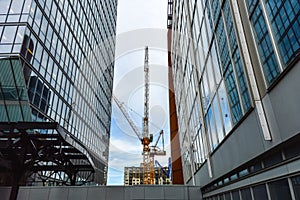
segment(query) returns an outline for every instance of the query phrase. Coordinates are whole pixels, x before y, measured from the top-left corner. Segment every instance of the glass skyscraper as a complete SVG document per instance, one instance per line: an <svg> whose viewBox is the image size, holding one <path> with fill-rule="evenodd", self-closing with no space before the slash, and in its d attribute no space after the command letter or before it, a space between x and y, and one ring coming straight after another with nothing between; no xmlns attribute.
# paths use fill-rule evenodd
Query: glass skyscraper
<svg viewBox="0 0 300 200"><path fill-rule="evenodd" d="M183 171L186 184L200 185L204 199L262 199L280 197L300 199L299 191L300 167L291 167L299 164L300 118L299 94L300 56L300 3L296 0L243 0L239 1L221 0L201 0L193 1L173 0L172 27L172 65L177 115L178 121Z"/></svg>
<svg viewBox="0 0 300 200"><path fill-rule="evenodd" d="M67 132L73 136L78 143L86 148L95 165L99 169L95 179L97 183L106 184L106 179L108 156L113 76L117 9L117 0L102 1L90 0L55 0L51 1L41 0L0 0L0 122L28 122L32 121L45 122L57 122Z"/></svg>

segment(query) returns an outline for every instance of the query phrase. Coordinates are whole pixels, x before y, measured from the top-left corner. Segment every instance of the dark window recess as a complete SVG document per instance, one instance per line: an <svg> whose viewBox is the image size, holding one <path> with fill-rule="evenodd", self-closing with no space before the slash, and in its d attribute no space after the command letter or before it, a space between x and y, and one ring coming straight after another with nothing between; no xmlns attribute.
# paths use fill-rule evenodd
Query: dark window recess
<svg viewBox="0 0 300 200"><path fill-rule="evenodd" d="M49 108L49 100L47 97L51 94L50 90L46 87L41 80L39 80L37 76L31 76L30 80L29 85L28 93L29 99L32 103L34 105L42 112L47 112ZM38 117L43 117L39 115Z"/></svg>
<svg viewBox="0 0 300 200"><path fill-rule="evenodd" d="M292 199L291 196L289 187L287 179L282 179L284 180L281 180L269 183L270 195L272 200L288 200Z"/></svg>
<svg viewBox="0 0 300 200"><path fill-rule="evenodd" d="M300 155L300 145L296 144L298 145L294 145L290 147L286 148L284 152L285 152L285 155L286 159L289 159Z"/></svg>
<svg viewBox="0 0 300 200"><path fill-rule="evenodd" d="M247 188L242 190L241 191L241 195L243 200L252 200L251 193L249 188Z"/></svg>
<svg viewBox="0 0 300 200"><path fill-rule="evenodd" d="M237 190L235 191L233 191L232 194L232 199L235 200L240 200L240 198L239 191Z"/></svg>
<svg viewBox="0 0 300 200"><path fill-rule="evenodd" d="M225 200L231 200L231 197L229 192L225 194Z"/></svg>
<svg viewBox="0 0 300 200"><path fill-rule="evenodd" d="M258 171L262 169L262 167L261 162L258 162L253 165L249 167L250 174L251 173L253 173Z"/></svg>
<svg viewBox="0 0 300 200"><path fill-rule="evenodd" d="M253 191L254 199L262 200L264 199L268 199L267 191L266 188L265 184L261 184L263 185L260 185L253 187Z"/></svg>
<svg viewBox="0 0 300 200"><path fill-rule="evenodd" d="M219 200L225 200L223 194L222 194L220 195L219 196Z"/></svg>
<svg viewBox="0 0 300 200"><path fill-rule="evenodd" d="M281 152L277 152L279 153L276 153L272 155L267 157L263 160L264 166L265 167L269 167L279 163L283 160L282 157Z"/></svg>
<svg viewBox="0 0 300 200"><path fill-rule="evenodd" d="M297 177L294 177L290 180L292 180L293 190L294 188L295 198L296 200L300 200L300 176L295 176Z"/></svg>

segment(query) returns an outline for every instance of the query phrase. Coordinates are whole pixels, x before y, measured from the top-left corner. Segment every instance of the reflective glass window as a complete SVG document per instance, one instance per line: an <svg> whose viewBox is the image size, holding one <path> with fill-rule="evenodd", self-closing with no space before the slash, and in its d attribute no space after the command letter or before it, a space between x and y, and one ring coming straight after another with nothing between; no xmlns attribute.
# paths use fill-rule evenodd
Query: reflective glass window
<svg viewBox="0 0 300 200"><path fill-rule="evenodd" d="M270 36L267 29L267 25L264 18L260 4L258 3L253 11L253 13L250 13L251 18L250 19L252 23L255 34L254 33L258 48L259 53L262 63L265 77L268 84L270 84L276 79L280 72L280 70L275 56L273 47L271 41Z"/></svg>
<svg viewBox="0 0 300 200"><path fill-rule="evenodd" d="M298 1L292 0L281 1L271 0L266 0L266 6L267 10L272 26L277 42L280 48L279 49L284 62L286 65L295 59L299 55L300 41L300 18L299 20L300 5Z"/></svg>
<svg viewBox="0 0 300 200"><path fill-rule="evenodd" d="M233 123L236 124L242 116L242 111L239 99L237 87L235 81L234 73L233 72L232 65L230 64L225 74L225 85L227 90L229 103L230 105L233 119Z"/></svg>
<svg viewBox="0 0 300 200"><path fill-rule="evenodd" d="M218 94L221 110L221 114L226 134L231 130L232 126L231 120L231 116L228 104L228 101L226 91L223 80L220 85L218 90Z"/></svg>
<svg viewBox="0 0 300 200"><path fill-rule="evenodd" d="M237 190L235 191L233 191L232 194L232 200L240 200L240 198L239 191Z"/></svg>
<svg viewBox="0 0 300 200"><path fill-rule="evenodd" d="M268 197L267 192L265 184L263 184L261 185L255 186L252 188L253 190L254 199L256 200L257 198L257 200L264 199L268 199Z"/></svg>
<svg viewBox="0 0 300 200"><path fill-rule="evenodd" d="M287 179L283 179L281 180L269 183L270 197L271 195L272 200L292 199L291 196L289 185Z"/></svg>
<svg viewBox="0 0 300 200"><path fill-rule="evenodd" d="M224 136L223 125L221 117L221 113L219 108L219 104L217 96L216 96L213 101L213 108L215 119L217 129L217 133L219 141L220 143L223 140Z"/></svg>
<svg viewBox="0 0 300 200"><path fill-rule="evenodd" d="M246 188L246 189L241 190L241 194L242 200L252 200L250 188Z"/></svg>
<svg viewBox="0 0 300 200"><path fill-rule="evenodd" d="M296 176L296 177L291 178L294 192L296 200L300 200L300 176Z"/></svg>

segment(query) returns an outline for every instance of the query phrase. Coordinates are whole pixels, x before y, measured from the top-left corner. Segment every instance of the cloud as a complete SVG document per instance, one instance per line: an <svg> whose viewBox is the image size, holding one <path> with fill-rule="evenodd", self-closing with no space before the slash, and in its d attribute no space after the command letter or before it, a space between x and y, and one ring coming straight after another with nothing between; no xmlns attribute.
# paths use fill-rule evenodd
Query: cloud
<svg viewBox="0 0 300 200"><path fill-rule="evenodd" d="M155 28L159 28L166 27L167 23L167 1L157 0L120 0L118 1L117 32L120 33L127 32L127 31L144 28L150 27Z"/></svg>

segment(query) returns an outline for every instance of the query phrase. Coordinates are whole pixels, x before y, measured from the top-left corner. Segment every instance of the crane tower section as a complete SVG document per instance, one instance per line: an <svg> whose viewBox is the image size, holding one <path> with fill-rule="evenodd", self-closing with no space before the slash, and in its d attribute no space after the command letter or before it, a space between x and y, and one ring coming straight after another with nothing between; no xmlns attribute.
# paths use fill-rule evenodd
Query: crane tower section
<svg viewBox="0 0 300 200"><path fill-rule="evenodd" d="M146 184L154 184L155 179L154 178L155 174L154 173L154 160L153 156L150 156L150 144L152 141L152 137L149 138L149 59L148 46L146 46L145 49L144 71L145 76L144 79L145 88L144 99L144 109L143 130L143 136L142 140L143 148L143 183Z"/></svg>

